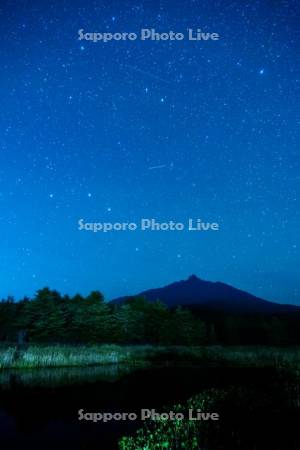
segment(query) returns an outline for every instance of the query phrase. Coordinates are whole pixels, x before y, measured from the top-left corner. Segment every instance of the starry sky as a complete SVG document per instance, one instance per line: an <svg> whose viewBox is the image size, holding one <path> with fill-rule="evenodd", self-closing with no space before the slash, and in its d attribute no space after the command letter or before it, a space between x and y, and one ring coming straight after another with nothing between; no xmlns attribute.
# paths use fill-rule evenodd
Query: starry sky
<svg viewBox="0 0 300 450"><path fill-rule="evenodd" d="M94 289L102 290L108 299L183 279L194 273L203 279L223 281L267 299L287 303L300 303L299 250L299 86L299 5L294 0L167 0L59 0L0 0L1 43L0 94L0 221L1 241L0 264L0 296L14 295L18 299L46 285L68 294L86 293ZM78 231L78 221L81 217L87 222L137 222L142 218L183 222L192 217L221 224L219 232L136 232L94 233ZM190 28L220 33L220 41L116 41L105 43L78 40L78 29L93 32L140 32L141 28L154 28L160 32L185 32Z"/></svg>

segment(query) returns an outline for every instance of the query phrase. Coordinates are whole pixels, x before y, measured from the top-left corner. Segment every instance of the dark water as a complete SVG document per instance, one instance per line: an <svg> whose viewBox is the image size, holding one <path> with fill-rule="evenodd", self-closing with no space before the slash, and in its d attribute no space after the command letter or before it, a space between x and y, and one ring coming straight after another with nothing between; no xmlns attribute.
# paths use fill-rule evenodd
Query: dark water
<svg viewBox="0 0 300 450"><path fill-rule="evenodd" d="M131 369L124 366L111 366L74 369L52 369L0 372L0 450L21 449L108 450L117 449L117 442L121 436L131 434L141 426L141 422L123 422L95 423L78 421L78 409L93 412L134 412L139 413L142 408L154 408L160 412L163 406L171 406L176 403L182 402L208 388L226 388L230 386L250 388L249 402L263 405L251 412L252 406L234 405L221 414L221 428L218 432L218 439L210 445L209 435L202 449L216 450L226 448L277 450L282 449L300 449L300 441L297 430L299 425L298 391L293 384L286 383L271 369L228 368L180 366L161 366ZM267 403L261 400L267 398Z"/></svg>

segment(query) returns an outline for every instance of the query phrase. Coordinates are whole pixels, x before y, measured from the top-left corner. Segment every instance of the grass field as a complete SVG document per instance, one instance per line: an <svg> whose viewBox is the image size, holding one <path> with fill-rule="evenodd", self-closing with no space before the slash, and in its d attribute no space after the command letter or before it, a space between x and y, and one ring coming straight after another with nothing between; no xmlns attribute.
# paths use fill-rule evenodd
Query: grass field
<svg viewBox="0 0 300 450"><path fill-rule="evenodd" d="M230 365L237 365L261 367L272 367L292 369L300 372L300 347L281 348L269 347L226 347L220 346L198 347L185 347L141 346L128 346L106 345L81 346L59 345L46 346L38 345L32 345L23 350L19 350L14 346L0 346L0 369L15 368L70 367L108 364L129 363L144 361L167 361L174 360L188 362L212 362Z"/></svg>

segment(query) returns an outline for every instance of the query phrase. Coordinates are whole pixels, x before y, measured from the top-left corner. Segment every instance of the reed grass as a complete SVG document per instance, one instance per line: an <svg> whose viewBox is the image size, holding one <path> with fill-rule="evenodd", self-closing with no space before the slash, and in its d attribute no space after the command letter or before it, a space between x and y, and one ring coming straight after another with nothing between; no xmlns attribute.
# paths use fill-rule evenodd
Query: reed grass
<svg viewBox="0 0 300 450"><path fill-rule="evenodd" d="M213 346L204 347L158 346L145 345L129 346L107 345L80 346L62 345L31 345L24 350L20 350L14 345L0 346L0 369L15 368L70 367L139 362L144 361L165 361L200 362L205 363L210 362L218 364L251 366L252 367L271 367L292 369L300 374L300 347L294 347L281 348L277 347L235 347Z"/></svg>

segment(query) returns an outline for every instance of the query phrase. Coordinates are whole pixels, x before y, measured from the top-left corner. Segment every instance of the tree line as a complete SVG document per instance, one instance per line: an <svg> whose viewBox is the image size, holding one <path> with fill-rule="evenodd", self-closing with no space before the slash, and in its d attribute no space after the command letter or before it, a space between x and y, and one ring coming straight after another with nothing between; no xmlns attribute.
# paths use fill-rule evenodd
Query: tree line
<svg viewBox="0 0 300 450"><path fill-rule="evenodd" d="M0 302L0 341L17 342L19 335L26 336L25 340L32 343L106 343L129 344L191 345L234 344L239 345L248 344L283 345L300 344L300 318L299 314L287 315L238 315L196 310L180 307L170 309L160 301L150 302L141 297L133 297L120 304L106 303L103 296L99 291L94 291L85 297L79 294L71 297L67 295L63 296L55 290L44 288L36 292L35 297L31 299L27 298L17 302L11 297Z"/></svg>

